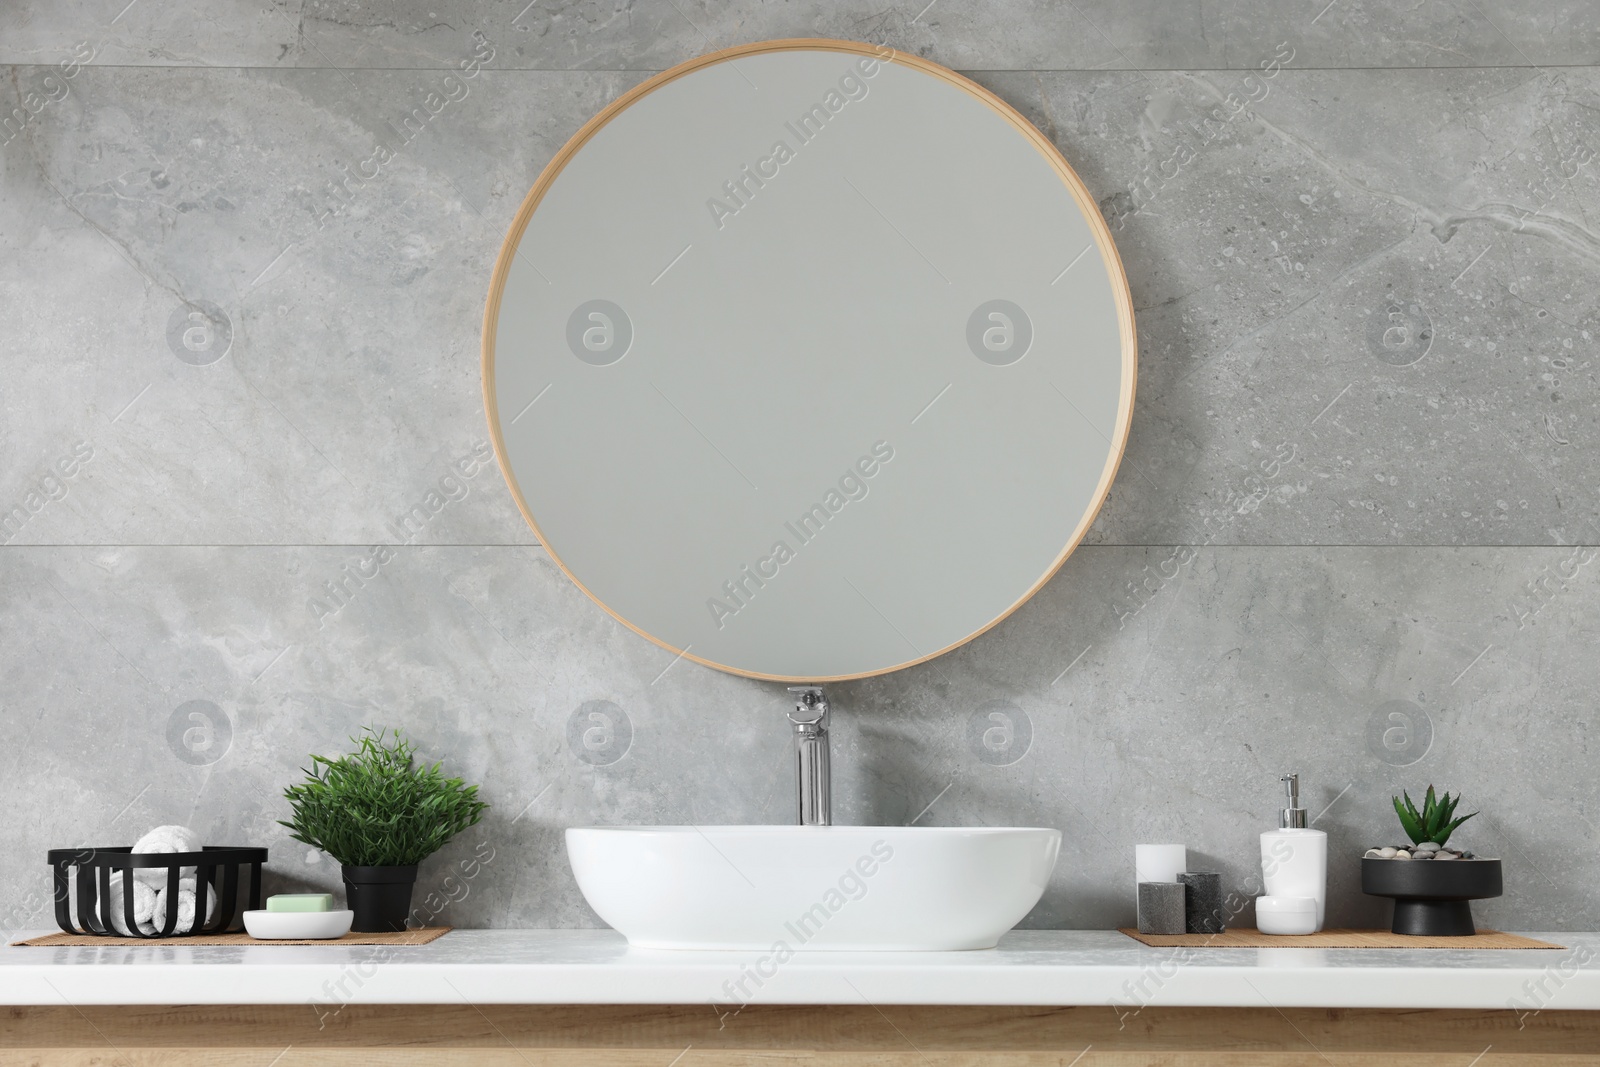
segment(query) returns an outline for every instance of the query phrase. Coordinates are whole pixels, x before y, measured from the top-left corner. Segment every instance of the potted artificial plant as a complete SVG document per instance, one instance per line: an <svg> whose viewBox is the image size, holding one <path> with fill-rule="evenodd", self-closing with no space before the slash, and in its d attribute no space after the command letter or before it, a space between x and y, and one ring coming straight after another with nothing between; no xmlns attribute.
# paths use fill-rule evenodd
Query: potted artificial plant
<svg viewBox="0 0 1600 1067"><path fill-rule="evenodd" d="M352 931L360 932L404 930L418 864L466 827L477 824L488 805L476 799L477 786L465 786L460 778L444 778L439 764L415 766L413 745L396 731L390 738L368 727L364 736L351 738L358 750L335 760L315 755L305 781L284 790L292 809L292 821L279 823L291 829L293 838L323 851L340 862L349 905L353 912Z"/></svg>
<svg viewBox="0 0 1600 1067"><path fill-rule="evenodd" d="M1459 798L1446 793L1438 797L1430 784L1420 811L1406 793L1393 799L1394 808L1411 844L1368 849L1362 861L1362 886L1364 893L1394 898L1393 932L1397 934L1435 936L1469 936L1475 933L1469 901L1499 896L1503 892L1500 860L1479 858L1472 852L1446 846L1453 832L1478 812L1455 818Z"/></svg>

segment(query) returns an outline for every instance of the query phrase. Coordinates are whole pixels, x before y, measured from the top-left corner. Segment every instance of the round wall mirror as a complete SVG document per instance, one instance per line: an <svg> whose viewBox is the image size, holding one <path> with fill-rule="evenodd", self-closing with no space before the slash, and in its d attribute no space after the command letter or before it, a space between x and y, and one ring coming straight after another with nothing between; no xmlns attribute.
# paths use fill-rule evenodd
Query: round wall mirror
<svg viewBox="0 0 1600 1067"><path fill-rule="evenodd" d="M540 175L509 231L491 281L483 339L484 390L492 440L514 497L542 544L577 585L620 621L671 651L718 669L785 682L862 678L912 665L964 644L1001 620L1049 580L1083 536L1110 487L1129 428L1137 366L1133 316L1125 275L1095 202L1053 144L994 94L927 60L864 44L803 39L741 46L685 63L627 92L582 128Z"/></svg>

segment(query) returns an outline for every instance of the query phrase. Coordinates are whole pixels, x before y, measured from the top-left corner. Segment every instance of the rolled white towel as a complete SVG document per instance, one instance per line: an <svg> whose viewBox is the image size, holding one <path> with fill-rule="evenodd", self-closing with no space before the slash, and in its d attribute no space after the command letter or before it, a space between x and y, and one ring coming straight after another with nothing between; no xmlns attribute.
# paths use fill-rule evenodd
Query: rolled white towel
<svg viewBox="0 0 1600 1067"><path fill-rule="evenodd" d="M135 880L133 884L135 925L140 933L153 934L155 929L151 922L156 906L156 892L143 882ZM115 931L125 936L130 936L124 912L123 871L112 870L108 897L111 925ZM78 913L76 892L70 899L70 920L80 930L88 930ZM91 872L79 872L78 877L97 877ZM97 904L95 911L96 920L100 919L100 910Z"/></svg>
<svg viewBox="0 0 1600 1067"><path fill-rule="evenodd" d="M175 934L188 933L195 925L196 901L196 878L191 876L180 880L178 895L178 921L171 933ZM152 924L153 929L160 931L166 924L168 913L168 894L165 884L154 894ZM204 921L209 921L215 916L217 901L215 889L208 883L206 896L207 910Z"/></svg>
<svg viewBox="0 0 1600 1067"><path fill-rule="evenodd" d="M190 828L178 825L159 826L146 834L133 846L132 853L170 854L200 851L201 847L198 837ZM135 878L155 890L162 888L167 880L167 870L162 868L143 868L135 871ZM180 877L192 879L196 876L196 868L189 866L182 868Z"/></svg>
<svg viewBox="0 0 1600 1067"><path fill-rule="evenodd" d="M138 931L145 934L155 933L155 928L151 921L155 908L157 892L136 879L133 884L133 910ZM113 927L126 937L132 933L127 926L123 905L124 899L123 879L120 872L112 872L110 902Z"/></svg>

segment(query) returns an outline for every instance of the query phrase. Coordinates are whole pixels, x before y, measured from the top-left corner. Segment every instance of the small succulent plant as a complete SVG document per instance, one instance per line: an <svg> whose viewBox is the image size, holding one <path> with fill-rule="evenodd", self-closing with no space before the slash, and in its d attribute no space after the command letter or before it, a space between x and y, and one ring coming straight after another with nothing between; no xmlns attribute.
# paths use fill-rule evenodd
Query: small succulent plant
<svg viewBox="0 0 1600 1067"><path fill-rule="evenodd" d="M1403 793L1404 801L1399 797L1393 798L1393 804L1403 829L1415 844L1430 842L1442 846L1460 825L1478 813L1476 812L1457 818L1453 818L1460 796L1453 797L1447 792L1440 797L1436 796L1434 788L1430 783L1427 789L1422 810L1418 810L1407 793Z"/></svg>

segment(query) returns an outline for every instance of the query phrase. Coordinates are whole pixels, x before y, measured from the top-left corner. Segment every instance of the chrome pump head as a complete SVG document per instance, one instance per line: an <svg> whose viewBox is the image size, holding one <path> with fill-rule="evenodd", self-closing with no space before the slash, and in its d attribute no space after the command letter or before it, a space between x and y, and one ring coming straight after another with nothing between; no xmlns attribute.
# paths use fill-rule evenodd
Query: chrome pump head
<svg viewBox="0 0 1600 1067"><path fill-rule="evenodd" d="M1300 806L1298 777L1297 773L1283 775L1280 780L1285 785L1287 804L1279 813L1279 828L1307 828L1306 810Z"/></svg>

